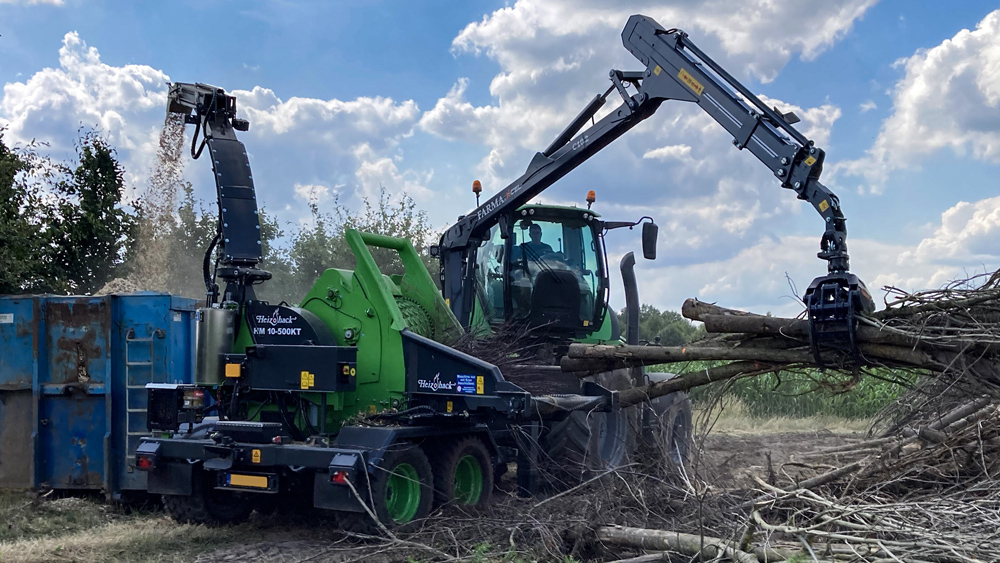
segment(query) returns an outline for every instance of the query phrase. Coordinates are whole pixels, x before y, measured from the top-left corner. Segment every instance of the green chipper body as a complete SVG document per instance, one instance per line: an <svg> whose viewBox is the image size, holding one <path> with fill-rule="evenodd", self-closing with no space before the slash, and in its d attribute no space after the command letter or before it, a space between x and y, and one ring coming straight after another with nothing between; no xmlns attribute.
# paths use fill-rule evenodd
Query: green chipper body
<svg viewBox="0 0 1000 563"><path fill-rule="evenodd" d="M347 230L345 238L356 258L355 270L327 269L317 280L296 309L312 314L308 318L328 329L337 347L356 347L356 364L348 367L354 390L321 394L308 392L326 375L288 365L290 375L300 375L289 387L298 387L302 399L314 406L325 402L326 417L324 430L335 433L345 421L359 413L374 414L389 409L405 408L407 387L402 332L406 331L443 344L450 344L459 338L463 331L447 306L411 243L407 240ZM368 246L395 251L404 270L404 274L388 276L379 270ZM250 326L243 323L233 351L243 353L256 345ZM265 405L259 413L274 412ZM330 376L343 377L343 372Z"/></svg>
<svg viewBox="0 0 1000 563"><path fill-rule="evenodd" d="M528 493L537 485L537 441L544 421L581 408L591 411L613 409L615 394L592 384L590 396L535 397L508 381L495 366L449 347L464 334L410 241L348 230L344 236L356 258L355 270L326 269L297 307L270 304L253 299L201 309L202 320L224 313L232 322L198 327L199 331L218 331L219 335L197 335L198 356L215 355L219 361L197 364L194 385L149 385L150 428L155 434L142 440L137 453L139 467L149 472L148 492L164 495L167 510L178 519L208 523L234 521L276 503L302 504L340 512L345 524L369 531L373 512L383 524L403 525L443 497L432 492L435 472L446 475L451 498L465 490L468 503L486 502L496 476L517 459L519 484ZM371 246L396 251L404 274L383 275L371 254ZM404 501L393 501L406 484L382 482L398 470L420 482ZM229 347L212 348L212 342L225 342L229 333ZM196 519L188 516L194 504L200 512Z"/></svg>
<svg viewBox="0 0 1000 563"><path fill-rule="evenodd" d="M506 379L496 366L451 347L465 333L409 241L348 230L344 237L357 261L354 270L326 269L296 307L259 300L253 288L272 276L258 266L262 259L258 208L246 150L234 132L247 130L249 123L236 117L236 100L222 89L203 84L174 83L168 94L168 109L196 127L191 156L210 154L218 192L219 230L203 261L207 298L197 317L194 384L147 384L149 437L142 439L136 451L136 468L148 472L148 492L162 495L167 514L182 522L214 524L241 521L253 511L283 506L320 508L335 511L342 526L366 532L408 525L444 503L475 505L487 503L497 478L516 460L519 489L530 495L538 486L540 441L548 424L584 412L584 423L594 415L616 410L616 394L593 382L586 382L578 395L534 396ZM395 255L404 273L386 276L376 264L371 248Z"/></svg>

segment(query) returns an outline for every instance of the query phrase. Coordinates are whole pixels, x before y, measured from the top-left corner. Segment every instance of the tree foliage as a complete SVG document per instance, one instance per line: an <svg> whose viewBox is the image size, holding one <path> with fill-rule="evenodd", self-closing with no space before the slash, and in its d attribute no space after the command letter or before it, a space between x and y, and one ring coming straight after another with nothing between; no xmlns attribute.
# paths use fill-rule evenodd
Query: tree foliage
<svg viewBox="0 0 1000 563"><path fill-rule="evenodd" d="M272 273L272 279L257 288L258 297L273 302L298 303L327 268L354 269L355 259L344 237L345 229L352 228L366 232L409 239L420 250L431 240L432 231L425 214L417 210L414 201L404 194L397 201L384 189L376 203L364 198L361 212L355 211L336 201L322 209L316 203L310 204L311 214L309 223L286 234L279 223L264 210L260 212L263 255L261 267ZM168 221L164 232L159 235L168 245L167 260L174 265L168 276L167 291L195 297L204 296L202 268L204 254L217 229L217 210L194 197L192 187L187 184L173 221ZM402 273L402 266L395 251L372 249L373 257L383 273ZM430 256L425 256L426 263L430 265Z"/></svg>
<svg viewBox="0 0 1000 563"><path fill-rule="evenodd" d="M128 252L135 238L137 223L135 215L120 206L124 190L124 170L118 162L114 151L104 139L90 131L82 137L77 147L78 165L73 169L64 169L64 178L54 184L57 196L54 213L48 226L47 233L49 256L47 277L51 290L59 293L90 294L104 286L109 280L124 275L127 264Z"/></svg>
<svg viewBox="0 0 1000 563"><path fill-rule="evenodd" d="M38 204L36 195L30 190L23 178L25 172L29 170L29 164L26 160L6 146L3 141L3 131L0 129L0 266L0 294L20 293L37 273L36 254L41 248L37 222L32 220L35 215L35 208Z"/></svg>
<svg viewBox="0 0 1000 563"><path fill-rule="evenodd" d="M58 162L39 154L37 144L13 150L5 145L0 131L0 261L0 293L39 293L43 292L89 294L124 272L135 232L136 216L123 208L124 172L112 147L96 133L86 132L77 141L75 162Z"/></svg>
<svg viewBox="0 0 1000 563"><path fill-rule="evenodd" d="M647 341L651 343L657 342L665 346L676 346L685 344L697 338L703 333L703 329L695 326L677 312L667 310L661 311L649 304L644 304L640 307L639 320L639 332L640 340ZM627 319L626 311L624 308L619 315L622 320ZM623 332L627 333L627 329L623 325Z"/></svg>
<svg viewBox="0 0 1000 563"><path fill-rule="evenodd" d="M404 193L397 201L383 187L377 201L373 202L367 198L363 198L363 210L356 212L336 201L328 210L321 210L315 203L311 205L311 225L302 228L292 235L287 262L290 266L288 286L300 298L308 291L322 272L328 268L351 269L355 268L355 258L344 237L345 229L354 229L364 232L407 239L420 251L426 265L431 268L431 257L423 252L434 235L425 212L417 210L414 201ZM396 252L388 249L372 248L371 252L376 263L384 274L403 274L403 267Z"/></svg>

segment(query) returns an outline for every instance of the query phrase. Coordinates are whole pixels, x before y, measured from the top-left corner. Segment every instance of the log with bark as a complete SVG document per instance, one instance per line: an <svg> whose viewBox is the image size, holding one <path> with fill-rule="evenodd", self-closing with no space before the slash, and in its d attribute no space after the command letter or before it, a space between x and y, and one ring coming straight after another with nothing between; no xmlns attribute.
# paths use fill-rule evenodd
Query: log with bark
<svg viewBox="0 0 1000 563"><path fill-rule="evenodd" d="M703 323L708 337L682 347L572 344L561 361L561 370L583 377L611 369L701 361L738 363L746 372L728 374L731 378L761 372L760 365L768 365L773 371L820 367L827 373L849 374L855 380L874 369L889 368L924 374L960 382L975 395L986 393L1000 398L1000 277L993 276L980 287L968 287L973 283L927 292L910 294L891 288L886 289L895 299L883 310L859 319L856 332L858 357L845 349L821 348L818 357L810 345L810 321L800 318L781 318L730 309L693 299L683 303L682 316ZM699 385L711 382L705 378L687 378L684 382Z"/></svg>

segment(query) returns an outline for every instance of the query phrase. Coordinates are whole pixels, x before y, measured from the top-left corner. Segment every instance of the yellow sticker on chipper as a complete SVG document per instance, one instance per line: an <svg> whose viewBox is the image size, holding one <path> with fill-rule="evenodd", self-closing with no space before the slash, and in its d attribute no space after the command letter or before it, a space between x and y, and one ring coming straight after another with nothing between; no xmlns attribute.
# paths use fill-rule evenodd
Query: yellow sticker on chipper
<svg viewBox="0 0 1000 563"><path fill-rule="evenodd" d="M806 166L810 166L814 164L815 163L817 159L816 158L812 156L808 156L803 162Z"/></svg>
<svg viewBox="0 0 1000 563"><path fill-rule="evenodd" d="M452 413L453 411L454 406L452 401L447 401L446 404L446 412L448 413Z"/></svg>
<svg viewBox="0 0 1000 563"><path fill-rule="evenodd" d="M315 375L307 371L302 371L300 375L300 388L304 390L309 389L315 386Z"/></svg>
<svg viewBox="0 0 1000 563"><path fill-rule="evenodd" d="M818 206L820 212L824 212L829 208L829 204L827 200L823 199Z"/></svg>
<svg viewBox="0 0 1000 563"><path fill-rule="evenodd" d="M230 378L237 378L241 377L241 365L236 363L227 363L225 366L225 377Z"/></svg>
<svg viewBox="0 0 1000 563"><path fill-rule="evenodd" d="M476 393L481 395L484 394L484 376L477 376L476 381Z"/></svg>
<svg viewBox="0 0 1000 563"><path fill-rule="evenodd" d="M699 96L703 93L704 89L703 85L699 82L685 70L681 69L679 72L678 77L682 83L683 83Z"/></svg>
<svg viewBox="0 0 1000 563"><path fill-rule="evenodd" d="M257 464L261 463L261 450L259 449L252 449L251 454L251 459L252 463Z"/></svg>

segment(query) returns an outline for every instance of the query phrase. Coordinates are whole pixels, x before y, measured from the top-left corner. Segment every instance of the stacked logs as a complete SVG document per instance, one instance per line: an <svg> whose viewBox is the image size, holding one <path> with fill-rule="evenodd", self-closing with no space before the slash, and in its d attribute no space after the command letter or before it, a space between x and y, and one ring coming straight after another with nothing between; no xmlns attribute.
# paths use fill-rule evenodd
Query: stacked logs
<svg viewBox="0 0 1000 563"><path fill-rule="evenodd" d="M679 378L634 391L635 397L622 396L623 405L668 393L724 379L754 375L767 372L822 368L839 385L856 381L873 370L900 369L945 378L963 386L967 395L1000 394L1000 289L994 276L984 284L976 288L956 287L911 294L888 287L889 295L896 297L885 309L859 319L856 334L858 356L844 349L821 348L818 355L810 344L810 321L800 318L780 318L729 309L692 299L687 300L682 307L683 317L703 323L709 337L683 347L647 346L571 345L561 364L562 370L583 376L616 368L715 360L716 367L695 373L682 370Z"/></svg>

